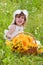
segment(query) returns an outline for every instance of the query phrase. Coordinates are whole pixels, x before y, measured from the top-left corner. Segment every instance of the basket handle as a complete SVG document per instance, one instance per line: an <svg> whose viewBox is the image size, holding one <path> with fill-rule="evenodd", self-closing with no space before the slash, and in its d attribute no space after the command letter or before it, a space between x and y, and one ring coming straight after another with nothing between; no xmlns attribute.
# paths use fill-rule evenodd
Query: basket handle
<svg viewBox="0 0 43 65"><path fill-rule="evenodd" d="M36 44L36 39L33 34L26 32L24 32L24 34L28 34L28 35L32 36L35 41Z"/></svg>

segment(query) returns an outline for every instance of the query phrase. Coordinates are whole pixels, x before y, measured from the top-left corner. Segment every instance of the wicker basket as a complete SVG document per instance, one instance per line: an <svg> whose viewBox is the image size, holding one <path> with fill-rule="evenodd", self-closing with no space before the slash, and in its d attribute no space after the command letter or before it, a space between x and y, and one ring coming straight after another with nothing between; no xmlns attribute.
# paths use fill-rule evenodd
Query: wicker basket
<svg viewBox="0 0 43 65"><path fill-rule="evenodd" d="M27 49L29 50L24 50L22 47L19 51L21 54L29 54L27 53L32 54L37 54L37 47L31 47L29 48ZM35 37L30 33L26 32L24 32L23 34L31 36L34 40L35 44L37 44L36 41ZM14 47L16 46L12 45L12 51L13 51L17 50L18 51L17 49L20 48L18 46ZM19 33L19 34L16 35L13 39L21 34L23 33ZM21 50L22 50L22 51L21 52Z"/></svg>

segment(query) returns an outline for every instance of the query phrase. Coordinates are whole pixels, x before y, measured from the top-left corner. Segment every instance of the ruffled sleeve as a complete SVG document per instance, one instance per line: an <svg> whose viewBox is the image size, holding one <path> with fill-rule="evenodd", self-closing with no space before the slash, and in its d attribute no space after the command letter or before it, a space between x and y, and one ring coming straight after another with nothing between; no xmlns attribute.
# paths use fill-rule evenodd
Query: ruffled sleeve
<svg viewBox="0 0 43 65"><path fill-rule="evenodd" d="M8 29L10 29L12 25L10 25L9 24Z"/></svg>

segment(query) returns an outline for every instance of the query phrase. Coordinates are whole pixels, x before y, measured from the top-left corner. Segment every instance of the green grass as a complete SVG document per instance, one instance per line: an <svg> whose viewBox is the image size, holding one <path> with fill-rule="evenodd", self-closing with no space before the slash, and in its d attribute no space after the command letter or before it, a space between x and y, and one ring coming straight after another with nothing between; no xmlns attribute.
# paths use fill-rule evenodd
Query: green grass
<svg viewBox="0 0 43 65"><path fill-rule="evenodd" d="M15 10L20 9L24 9L28 10L28 15L29 13L28 17L28 21L27 22L24 30L25 32L29 32L33 34L36 39L40 40L40 41L43 46L43 0L0 0L0 65L25 65L23 64L28 65L43 65L43 55L41 55L41 54L36 56L30 55L23 55L23 56L20 54L16 52L14 53L13 54L9 47L6 47L5 45L5 41L3 37L4 33L4 30L8 28L8 27L12 21L13 19L13 15L12 15Z"/></svg>

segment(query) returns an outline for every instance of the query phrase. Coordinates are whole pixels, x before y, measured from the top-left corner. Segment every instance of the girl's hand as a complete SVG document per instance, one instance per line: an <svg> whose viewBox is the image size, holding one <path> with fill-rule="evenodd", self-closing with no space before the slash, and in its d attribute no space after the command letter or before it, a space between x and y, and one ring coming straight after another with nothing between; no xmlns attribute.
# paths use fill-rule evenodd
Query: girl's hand
<svg viewBox="0 0 43 65"><path fill-rule="evenodd" d="M11 39L11 36L8 32L6 36L8 39Z"/></svg>
<svg viewBox="0 0 43 65"><path fill-rule="evenodd" d="M10 35L11 34L15 31L15 25L11 25L9 31Z"/></svg>

